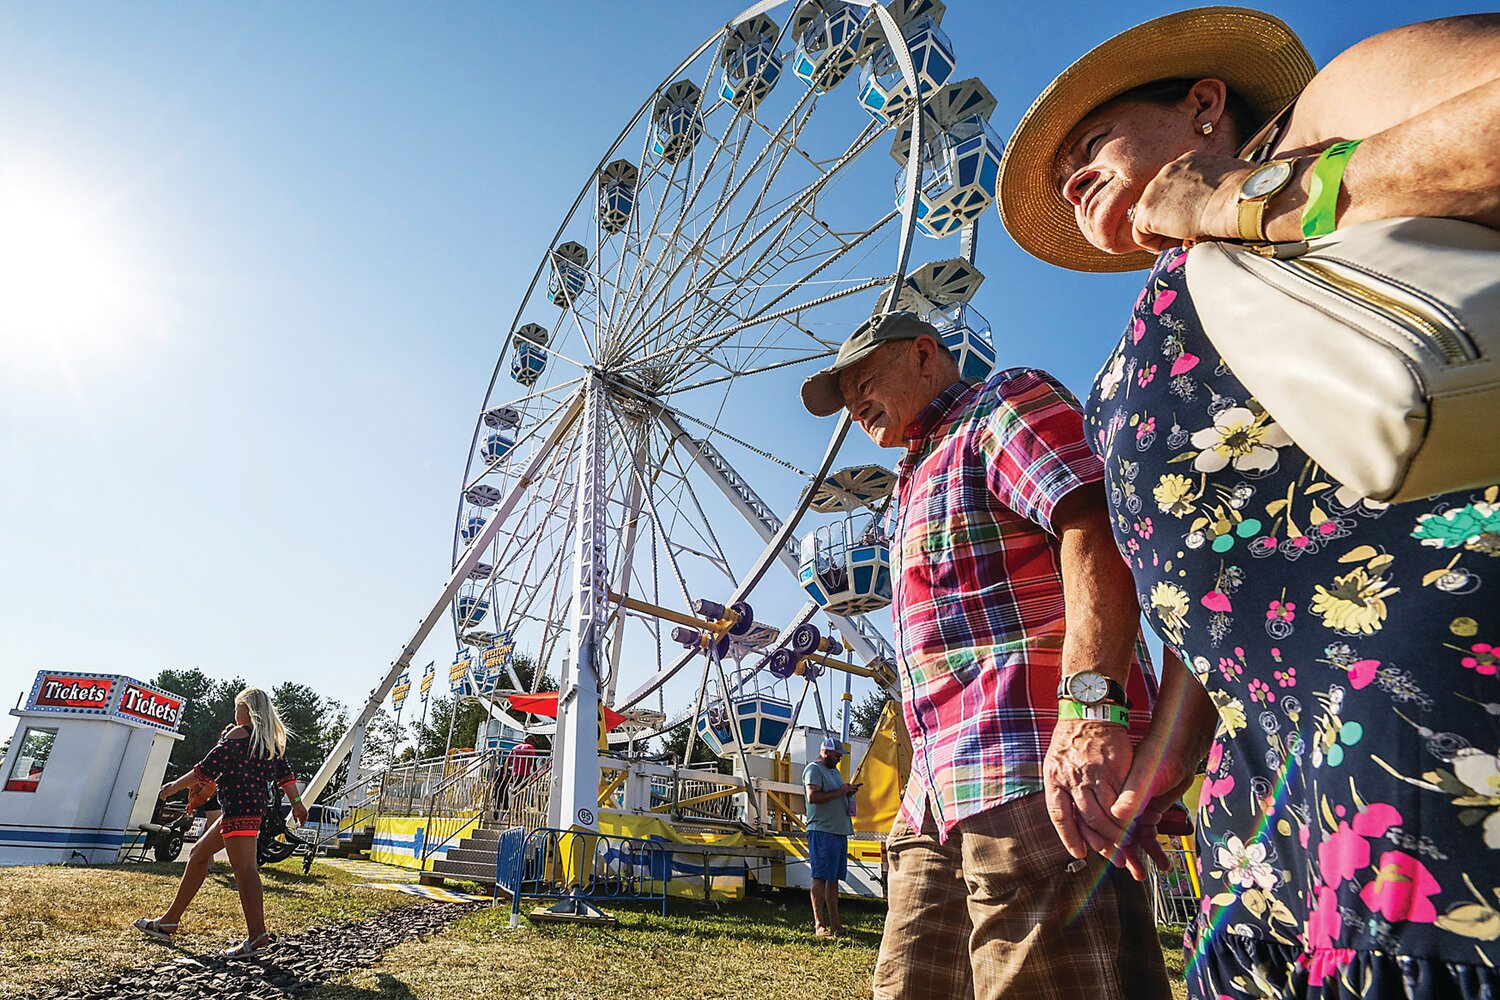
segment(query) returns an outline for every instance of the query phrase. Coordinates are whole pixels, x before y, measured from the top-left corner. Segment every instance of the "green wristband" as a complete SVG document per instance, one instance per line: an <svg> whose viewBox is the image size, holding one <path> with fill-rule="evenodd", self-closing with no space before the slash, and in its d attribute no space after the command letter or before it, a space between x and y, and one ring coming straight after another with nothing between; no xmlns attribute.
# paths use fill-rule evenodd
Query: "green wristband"
<svg viewBox="0 0 1500 1000"><path fill-rule="evenodd" d="M1129 709L1125 706L1107 701L1091 707L1070 699L1059 700L1058 714L1060 720L1080 720L1105 721L1128 727L1129 723ZM1102 709L1106 716L1101 718L1097 715Z"/></svg>
<svg viewBox="0 0 1500 1000"><path fill-rule="evenodd" d="M1312 168L1309 195L1301 216L1302 236L1307 239L1328 235L1337 228L1336 217L1342 177L1349 159L1362 140L1351 140L1334 143L1320 155Z"/></svg>

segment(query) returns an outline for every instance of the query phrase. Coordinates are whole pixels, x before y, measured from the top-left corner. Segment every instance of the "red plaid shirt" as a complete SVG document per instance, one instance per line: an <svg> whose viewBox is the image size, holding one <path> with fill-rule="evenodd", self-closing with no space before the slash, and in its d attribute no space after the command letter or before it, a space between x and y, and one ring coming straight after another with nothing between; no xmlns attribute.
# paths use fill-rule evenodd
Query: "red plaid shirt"
<svg viewBox="0 0 1500 1000"><path fill-rule="evenodd" d="M913 742L913 766L901 811L915 831L930 807L943 840L959 820L1042 788L1042 764L1054 725L1066 619L1058 544L1050 519L1056 504L1075 488L1101 482L1104 468L1086 444L1079 407L1073 396L1046 372L1011 368L977 387L959 381L939 395L907 430L908 449L899 469L897 519L893 541L893 606L904 717ZM1126 687L1132 704L1132 730L1144 733L1156 684L1140 667L1149 660L1139 640Z"/></svg>

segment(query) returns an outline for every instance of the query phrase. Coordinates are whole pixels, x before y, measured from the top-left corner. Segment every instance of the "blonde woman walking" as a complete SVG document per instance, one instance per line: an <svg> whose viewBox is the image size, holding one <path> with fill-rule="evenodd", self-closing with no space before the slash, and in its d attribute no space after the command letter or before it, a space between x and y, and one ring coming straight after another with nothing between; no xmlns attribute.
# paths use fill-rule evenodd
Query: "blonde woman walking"
<svg viewBox="0 0 1500 1000"><path fill-rule="evenodd" d="M275 941L264 924L263 889L257 866L258 835L268 803L267 786L271 781L285 788L298 824L306 822L308 815L297 788L297 779L285 759L286 731L265 691L247 687L235 697L235 726L228 730L206 757L183 776L162 788L158 796L164 800L202 779L216 780L223 814L209 825L193 848L171 907L158 918L140 918L133 925L148 936L165 941L176 933L181 918L204 881L213 857L222 847L229 855L247 926L247 937L241 944L222 953L227 957L257 956Z"/></svg>

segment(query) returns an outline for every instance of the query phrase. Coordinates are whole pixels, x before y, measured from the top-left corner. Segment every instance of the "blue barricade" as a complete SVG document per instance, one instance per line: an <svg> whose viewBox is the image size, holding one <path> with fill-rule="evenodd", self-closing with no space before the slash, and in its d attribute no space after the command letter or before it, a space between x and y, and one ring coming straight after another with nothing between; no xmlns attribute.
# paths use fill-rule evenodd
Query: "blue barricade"
<svg viewBox="0 0 1500 1000"><path fill-rule="evenodd" d="M580 899L593 903L601 901L659 901L663 917L667 912L667 886L672 868L672 846L666 841L604 835L590 831L540 828L527 832L518 827L502 832L496 855L495 900L503 887L511 896L512 924L518 921L522 898L542 900Z"/></svg>

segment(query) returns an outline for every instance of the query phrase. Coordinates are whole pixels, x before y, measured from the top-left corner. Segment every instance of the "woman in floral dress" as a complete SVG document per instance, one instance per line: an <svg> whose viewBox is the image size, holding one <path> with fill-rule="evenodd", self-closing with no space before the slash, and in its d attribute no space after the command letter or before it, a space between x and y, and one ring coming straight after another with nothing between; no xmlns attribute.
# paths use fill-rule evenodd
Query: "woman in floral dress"
<svg viewBox="0 0 1500 1000"><path fill-rule="evenodd" d="M1087 408L1089 432L1106 465L1116 535L1152 627L1201 680L1219 716L1198 806L1203 908L1189 935L1189 995L1206 1000L1258 997L1487 998L1500 995L1500 499L1496 486L1395 505L1366 501L1334 481L1296 445L1236 379L1205 336L1187 289L1185 238L1228 238L1238 231L1234 193L1254 166L1234 157L1249 134L1307 85L1274 155L1304 157L1336 137L1369 135L1350 163L1341 223L1400 214L1464 215L1446 203L1382 202L1379 169L1408 170L1390 134L1443 125L1442 108L1485 81L1443 71L1480 53L1500 67L1500 22L1434 22L1361 43L1308 84L1312 64L1288 28L1265 15L1214 8L1161 18L1105 43L1059 78L1018 127L1002 171L1002 214L1018 243L1043 259L1086 271L1152 267L1120 339L1096 380ZM1179 788L1203 745L1158 706L1151 745L1136 756L1153 793ZM1307 189L1295 182L1266 209L1269 237L1291 240ZM1413 59L1433 83L1427 102L1396 102L1382 82L1402 83ZM1500 99L1471 103L1469 127L1493 136ZM1382 100L1403 110L1388 121L1377 120ZM1361 109L1340 117L1353 92Z"/></svg>

